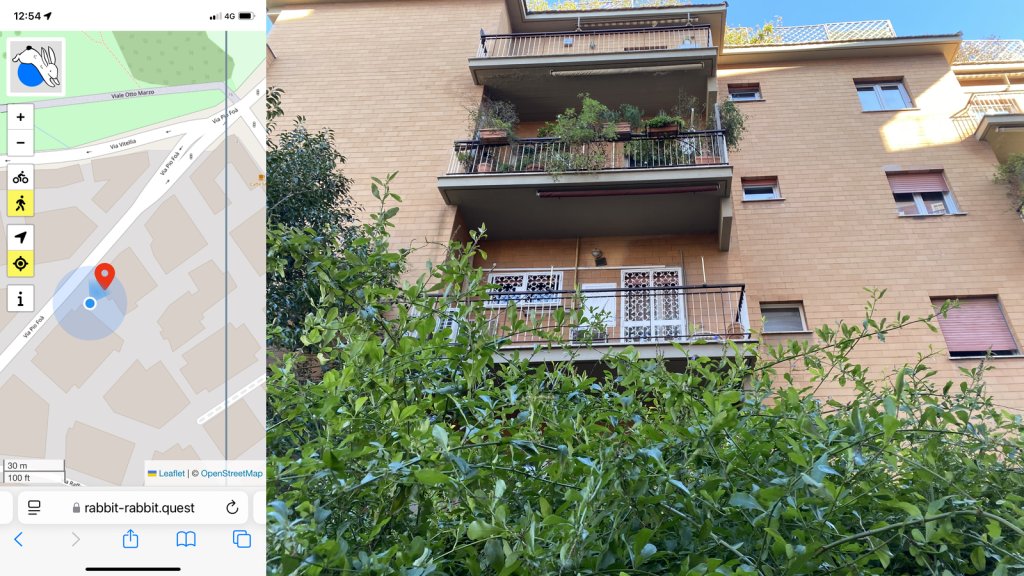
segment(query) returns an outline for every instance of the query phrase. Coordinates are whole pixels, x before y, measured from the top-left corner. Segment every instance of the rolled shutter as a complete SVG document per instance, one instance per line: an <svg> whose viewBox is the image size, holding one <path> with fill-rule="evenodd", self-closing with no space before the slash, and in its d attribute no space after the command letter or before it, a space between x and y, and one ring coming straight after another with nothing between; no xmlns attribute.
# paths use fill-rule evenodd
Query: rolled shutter
<svg viewBox="0 0 1024 576"><path fill-rule="evenodd" d="M949 191L944 176L942 172L923 172L921 173L913 173L887 174L893 194L910 193L944 192Z"/></svg>
<svg viewBox="0 0 1024 576"><path fill-rule="evenodd" d="M960 307L949 310L946 317L938 316L939 324L950 354L961 354L970 353L983 354L990 350L994 352L1011 353L1017 351L1017 345L1003 314L997 298L993 297L973 297L959 299ZM933 299L933 305L938 309L943 303L945 299Z"/></svg>

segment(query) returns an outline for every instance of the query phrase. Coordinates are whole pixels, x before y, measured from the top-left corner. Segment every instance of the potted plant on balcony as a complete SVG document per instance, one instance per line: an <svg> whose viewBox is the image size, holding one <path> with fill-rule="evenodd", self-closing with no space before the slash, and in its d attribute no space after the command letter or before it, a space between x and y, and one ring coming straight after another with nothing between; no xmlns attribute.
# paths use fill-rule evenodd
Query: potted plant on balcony
<svg viewBox="0 0 1024 576"><path fill-rule="evenodd" d="M721 124L721 128L724 132L725 140L729 150L737 150L743 134L745 130L745 123L746 117L738 108L734 102L726 100L719 107L719 112Z"/></svg>
<svg viewBox="0 0 1024 576"><path fill-rule="evenodd" d="M543 152L537 145L531 144L520 145L518 152L518 157L515 163L520 170L530 172L544 171Z"/></svg>
<svg viewBox="0 0 1024 576"><path fill-rule="evenodd" d="M678 134L680 130L685 124L684 119L678 116L668 114L662 109L657 115L651 118L646 121L647 132L649 136L673 136Z"/></svg>
<svg viewBox="0 0 1024 576"><path fill-rule="evenodd" d="M515 136L515 131L519 121L516 107L511 102L484 98L479 107L470 111L470 120L477 139L483 144L490 145L505 145Z"/></svg>
<svg viewBox="0 0 1024 576"><path fill-rule="evenodd" d="M631 137L633 132L639 132L642 128L644 111L640 108L631 104L622 104L617 111L617 116L620 120L616 129L620 139L627 139Z"/></svg>
<svg viewBox="0 0 1024 576"><path fill-rule="evenodd" d="M548 122L539 132L539 136L556 138L562 143L548 156L545 166L550 173L555 174L571 171L592 171L608 167L609 142L616 139L616 125L607 121L612 115L610 108L583 92L579 96L581 109L569 108L559 115L554 122Z"/></svg>

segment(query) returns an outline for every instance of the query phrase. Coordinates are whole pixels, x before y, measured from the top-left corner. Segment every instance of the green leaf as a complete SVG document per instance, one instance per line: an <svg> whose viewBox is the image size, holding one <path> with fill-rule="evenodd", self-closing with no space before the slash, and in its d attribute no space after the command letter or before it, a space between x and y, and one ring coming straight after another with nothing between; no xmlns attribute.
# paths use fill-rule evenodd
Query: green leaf
<svg viewBox="0 0 1024 576"><path fill-rule="evenodd" d="M467 532L467 536L473 540L483 540L495 535L501 533L501 529L493 525L477 520L475 520L468 525Z"/></svg>
<svg viewBox="0 0 1024 576"><path fill-rule="evenodd" d="M970 556L972 564L977 571L983 571L986 566L986 557L984 548L980 546L975 547Z"/></svg>
<svg viewBox="0 0 1024 576"><path fill-rule="evenodd" d="M906 502L899 501L897 502L893 502L892 506L903 510L907 512L911 519L919 519L923 518L920 509L916 506L910 503Z"/></svg>
<svg viewBox="0 0 1024 576"><path fill-rule="evenodd" d="M1002 531L1002 527L1000 523L994 520L991 520L986 524L987 528L987 532L991 540L996 541L1001 538Z"/></svg>
<svg viewBox="0 0 1024 576"><path fill-rule="evenodd" d="M446 483L450 480L448 476L434 469L419 469L414 472L415 478L421 483L427 485L437 485Z"/></svg>
<svg viewBox="0 0 1024 576"><path fill-rule="evenodd" d="M444 450L447 450L448 448L449 437L447 431L438 424L434 424L431 429L432 436Z"/></svg>
<svg viewBox="0 0 1024 576"><path fill-rule="evenodd" d="M737 492L732 494L729 500L729 504L740 508L764 511L763 507L759 503L753 496L748 493L741 492Z"/></svg>

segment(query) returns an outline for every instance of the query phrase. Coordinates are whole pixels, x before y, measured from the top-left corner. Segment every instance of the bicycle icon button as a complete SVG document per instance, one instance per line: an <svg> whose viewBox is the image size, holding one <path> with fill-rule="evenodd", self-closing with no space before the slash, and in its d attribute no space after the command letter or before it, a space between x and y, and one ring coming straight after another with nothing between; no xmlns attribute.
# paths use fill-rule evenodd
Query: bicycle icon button
<svg viewBox="0 0 1024 576"><path fill-rule="evenodd" d="M30 179L26 176L24 171L22 171L12 179L12 182L16 184L28 184Z"/></svg>

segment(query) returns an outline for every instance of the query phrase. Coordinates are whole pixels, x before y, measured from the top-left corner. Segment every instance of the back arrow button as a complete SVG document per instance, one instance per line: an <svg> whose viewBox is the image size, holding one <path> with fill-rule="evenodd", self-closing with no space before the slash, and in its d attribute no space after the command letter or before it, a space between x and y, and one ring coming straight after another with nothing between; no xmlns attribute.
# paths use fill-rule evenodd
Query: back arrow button
<svg viewBox="0 0 1024 576"><path fill-rule="evenodd" d="M23 532L19 532L14 538L14 542L20 547L23 547L23 544L18 540L22 536Z"/></svg>

